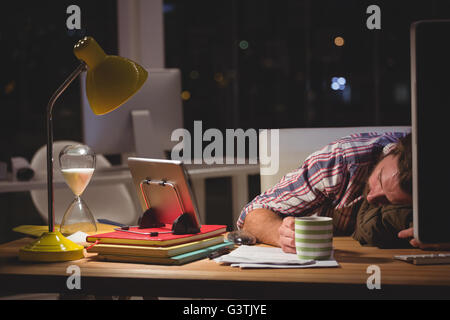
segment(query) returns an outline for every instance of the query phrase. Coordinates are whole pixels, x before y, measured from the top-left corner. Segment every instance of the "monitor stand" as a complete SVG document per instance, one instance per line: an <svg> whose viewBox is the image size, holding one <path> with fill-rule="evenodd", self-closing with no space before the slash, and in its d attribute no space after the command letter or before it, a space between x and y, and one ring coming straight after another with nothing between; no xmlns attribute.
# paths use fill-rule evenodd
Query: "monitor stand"
<svg viewBox="0 0 450 320"><path fill-rule="evenodd" d="M143 157L157 159L165 159L164 153L162 148L160 144L158 143L157 138L147 138L152 135L148 133L152 133L154 127L152 123L151 115L149 110L135 110L131 112L134 138L136 155L139 157Z"/></svg>

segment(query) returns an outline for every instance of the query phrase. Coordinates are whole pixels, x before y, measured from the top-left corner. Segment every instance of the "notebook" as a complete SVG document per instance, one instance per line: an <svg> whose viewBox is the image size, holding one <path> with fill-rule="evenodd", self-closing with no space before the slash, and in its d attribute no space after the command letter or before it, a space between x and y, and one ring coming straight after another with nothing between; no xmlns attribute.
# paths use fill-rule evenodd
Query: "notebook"
<svg viewBox="0 0 450 320"><path fill-rule="evenodd" d="M12 230L16 232L21 233L32 236L37 237L41 236L44 232L48 232L50 230L49 229L48 225L19 225L21 226L14 227ZM105 232L109 232L114 231L114 228L118 227L109 224L101 223L97 223L97 231L96 233L100 232L104 233ZM60 225L55 225L55 230L59 230Z"/></svg>
<svg viewBox="0 0 450 320"><path fill-rule="evenodd" d="M169 246L196 241L216 236L226 232L226 225L202 225L199 233L193 234L189 234L175 235L171 233L161 233L156 236L138 234L122 231L117 231L101 234L91 235L86 238L86 242L97 242L103 244L143 245L148 246ZM171 230L172 225L166 224L166 226L162 228L147 228L149 229L134 227L130 227L130 229L128 230L142 233L159 232L166 232Z"/></svg>
<svg viewBox="0 0 450 320"><path fill-rule="evenodd" d="M185 253L197 250L225 242L224 241L224 235L215 237L173 246L163 247L122 245L106 244L97 244L86 250L90 253L93 253L117 255L127 255L149 257L171 257Z"/></svg>
<svg viewBox="0 0 450 320"><path fill-rule="evenodd" d="M197 260L207 257L211 253L215 251L220 249L227 248L231 249L234 248L234 243L226 241L225 242L205 248L182 254L171 257L148 257L128 255L101 254L100 254L95 258L105 261L118 262L141 263L153 264L172 265L180 265Z"/></svg>

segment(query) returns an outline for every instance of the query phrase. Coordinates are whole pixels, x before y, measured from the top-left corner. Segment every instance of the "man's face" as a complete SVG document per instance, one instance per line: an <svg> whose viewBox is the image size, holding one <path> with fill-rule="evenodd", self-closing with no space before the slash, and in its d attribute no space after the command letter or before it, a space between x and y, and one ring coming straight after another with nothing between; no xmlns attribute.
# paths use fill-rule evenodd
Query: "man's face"
<svg viewBox="0 0 450 320"><path fill-rule="evenodd" d="M378 205L397 204L411 204L412 200L411 196L400 188L398 177L398 156L390 155L382 159L375 167L368 180L368 186L367 201L372 204Z"/></svg>

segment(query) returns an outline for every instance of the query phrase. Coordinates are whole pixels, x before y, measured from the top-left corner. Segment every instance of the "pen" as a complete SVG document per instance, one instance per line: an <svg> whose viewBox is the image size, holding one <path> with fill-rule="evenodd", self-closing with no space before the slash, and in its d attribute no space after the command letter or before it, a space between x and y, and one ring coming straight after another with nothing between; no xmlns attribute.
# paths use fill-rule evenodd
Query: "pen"
<svg viewBox="0 0 450 320"><path fill-rule="evenodd" d="M129 230L130 228L130 226L125 226L120 228L116 228L113 230L118 231L126 232L130 233L144 235L149 235L150 237L154 237L159 235L160 234L173 233L173 231L161 231L145 232L141 232Z"/></svg>
<svg viewBox="0 0 450 320"><path fill-rule="evenodd" d="M208 255L209 260L210 259L214 259L222 255L226 254L230 252L230 249L228 248L221 248L221 249L214 251Z"/></svg>

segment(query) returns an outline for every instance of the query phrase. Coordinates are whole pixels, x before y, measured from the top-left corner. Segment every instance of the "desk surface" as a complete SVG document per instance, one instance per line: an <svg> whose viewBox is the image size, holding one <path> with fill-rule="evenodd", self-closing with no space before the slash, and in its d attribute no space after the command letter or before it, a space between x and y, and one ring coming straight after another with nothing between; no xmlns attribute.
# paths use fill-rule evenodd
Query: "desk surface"
<svg viewBox="0 0 450 320"><path fill-rule="evenodd" d="M70 274L65 272L69 265L79 265L81 272L81 290L76 293L119 295L132 295L180 297L229 298L258 298L281 299L316 298L450 298L450 265L416 266L392 259L393 255L402 254L426 253L426 251L414 249L380 249L373 247L361 247L359 243L348 237L334 237L335 258L340 264L339 268L293 269L240 269L220 265L207 259L201 260L181 266L165 266L95 261L95 254L88 254L86 258L76 261L60 263L23 263L17 260L18 249L28 242L29 238L17 240L0 246L0 290L4 293L35 292L68 292L66 282ZM366 270L371 265L377 265L381 271L381 289L368 290L367 282L372 273Z"/></svg>

